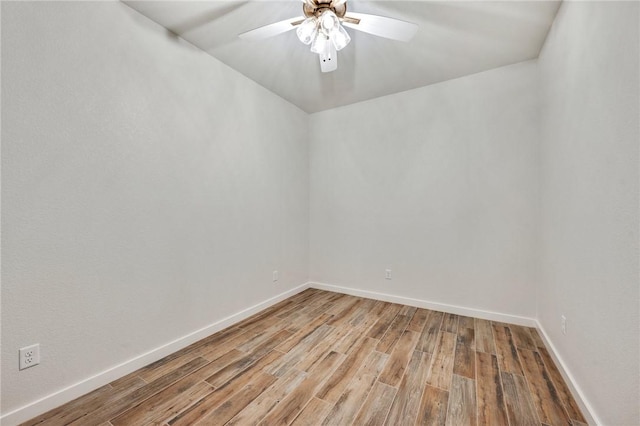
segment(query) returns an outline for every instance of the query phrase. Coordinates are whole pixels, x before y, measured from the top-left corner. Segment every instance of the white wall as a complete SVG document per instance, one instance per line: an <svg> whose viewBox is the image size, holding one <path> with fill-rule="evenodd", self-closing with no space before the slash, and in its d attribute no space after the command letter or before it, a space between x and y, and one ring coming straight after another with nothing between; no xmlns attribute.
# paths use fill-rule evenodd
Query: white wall
<svg viewBox="0 0 640 426"><path fill-rule="evenodd" d="M7 412L306 282L308 259L308 180L307 115L203 52L171 36L166 31L119 2L2 2L2 413ZM19 347L40 342L42 363L36 367L18 372ZM280 270L280 282L272 284L272 269Z"/></svg>
<svg viewBox="0 0 640 426"><path fill-rule="evenodd" d="M530 61L398 94L311 115L311 162L310 279L314 281L470 308L533 318L535 311L534 252L537 193L537 169L534 160L537 156L538 130L536 64ZM393 280L384 280L385 268L392 268Z"/></svg>
<svg viewBox="0 0 640 426"><path fill-rule="evenodd" d="M603 424L620 425L640 424L639 404L640 396L639 345L640 337L638 262L639 127L639 2L564 2L539 58L542 96L541 195L541 278L538 294L538 319ZM569 319L567 336L560 332L560 317L563 313Z"/></svg>

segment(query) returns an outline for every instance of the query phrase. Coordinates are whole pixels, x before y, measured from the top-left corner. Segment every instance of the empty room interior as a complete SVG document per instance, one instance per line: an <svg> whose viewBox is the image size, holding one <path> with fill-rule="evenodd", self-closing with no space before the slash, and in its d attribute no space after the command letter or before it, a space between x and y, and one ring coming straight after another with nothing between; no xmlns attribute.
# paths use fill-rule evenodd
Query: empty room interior
<svg viewBox="0 0 640 426"><path fill-rule="evenodd" d="M371 1L360 0L212 1L1 1L1 425L350 425L640 425L640 2L632 1Z"/></svg>

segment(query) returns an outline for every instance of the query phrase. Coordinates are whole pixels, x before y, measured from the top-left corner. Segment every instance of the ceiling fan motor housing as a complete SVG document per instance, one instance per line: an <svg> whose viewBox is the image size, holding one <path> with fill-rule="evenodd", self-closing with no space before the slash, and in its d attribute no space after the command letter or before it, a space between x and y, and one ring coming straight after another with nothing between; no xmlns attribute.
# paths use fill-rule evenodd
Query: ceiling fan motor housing
<svg viewBox="0 0 640 426"><path fill-rule="evenodd" d="M347 10L346 1L336 6L332 5L332 0L327 1L321 0L314 0L311 5L310 2L303 3L303 12L306 17L319 17L323 12L327 10L331 10L339 18L343 18Z"/></svg>

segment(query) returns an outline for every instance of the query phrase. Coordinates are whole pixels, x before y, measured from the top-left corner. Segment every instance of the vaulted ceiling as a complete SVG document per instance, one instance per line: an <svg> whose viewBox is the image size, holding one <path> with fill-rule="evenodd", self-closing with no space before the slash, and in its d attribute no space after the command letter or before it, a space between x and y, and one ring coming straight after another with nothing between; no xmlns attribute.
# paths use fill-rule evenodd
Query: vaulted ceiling
<svg viewBox="0 0 640 426"><path fill-rule="evenodd" d="M416 36L407 44L348 29L352 42L338 53L338 69L330 73L321 73L317 55L299 41L294 30L257 42L240 41L237 34L274 22L302 15L302 2L296 0L282 1L134 1L125 3L249 78L309 113L315 112L407 90L535 58L539 53L559 6L560 1L371 1L349 0L347 6L350 11L386 16L416 23L419 27Z"/></svg>

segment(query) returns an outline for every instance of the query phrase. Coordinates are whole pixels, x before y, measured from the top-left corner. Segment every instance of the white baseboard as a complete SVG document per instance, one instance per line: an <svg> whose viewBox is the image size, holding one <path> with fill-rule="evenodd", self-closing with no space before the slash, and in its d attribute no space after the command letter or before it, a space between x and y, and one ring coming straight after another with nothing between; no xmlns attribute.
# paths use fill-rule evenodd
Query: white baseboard
<svg viewBox="0 0 640 426"><path fill-rule="evenodd" d="M582 413L585 417L589 425L603 425L603 423L596 414L593 408L589 403L581 389L576 383L573 376L565 363L558 353L555 347L542 326L537 320L536 322L536 327L550 355L568 386Z"/></svg>
<svg viewBox="0 0 640 426"><path fill-rule="evenodd" d="M4 426L11 426L19 424L68 402L158 360L212 334L239 322L244 319L308 288L309 284L305 283L246 309L222 319L212 324L172 341L97 374L5 414L0 415L0 424Z"/></svg>
<svg viewBox="0 0 640 426"><path fill-rule="evenodd" d="M350 295L406 305L433 310L483 319L520 325L531 327L537 327L537 321L533 318L519 316L458 306L399 296L383 293L375 292L353 288L314 282L310 282L309 286L313 288L341 293Z"/></svg>

